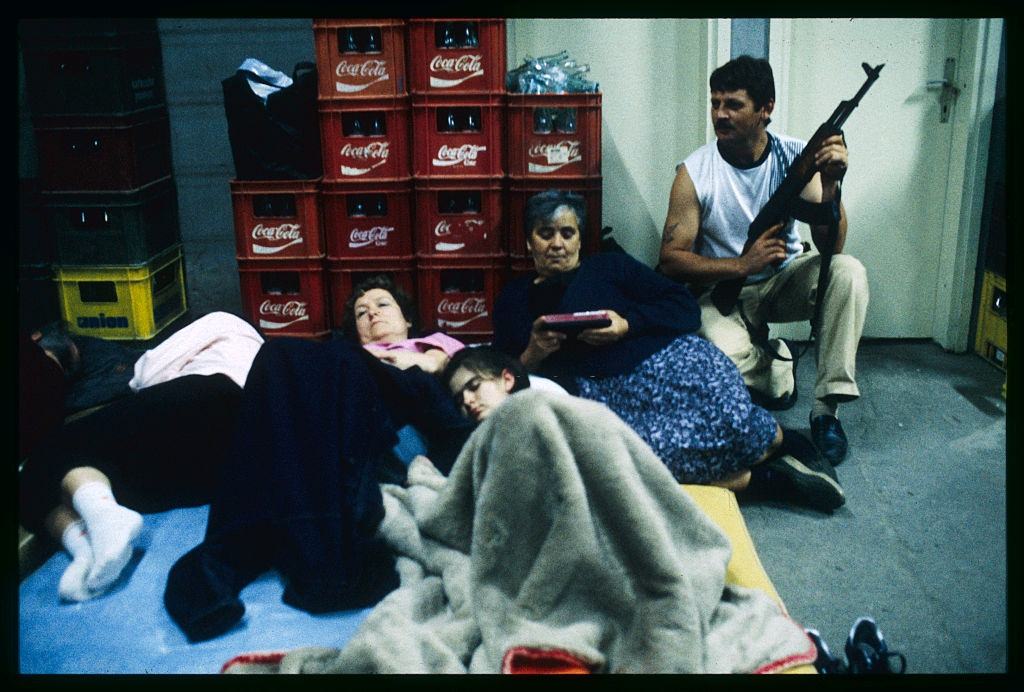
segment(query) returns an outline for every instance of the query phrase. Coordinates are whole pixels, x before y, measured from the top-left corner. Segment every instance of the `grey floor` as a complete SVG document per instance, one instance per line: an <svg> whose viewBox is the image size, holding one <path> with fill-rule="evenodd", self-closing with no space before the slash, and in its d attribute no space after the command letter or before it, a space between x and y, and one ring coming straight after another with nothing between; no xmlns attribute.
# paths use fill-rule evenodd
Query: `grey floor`
<svg viewBox="0 0 1024 692"><path fill-rule="evenodd" d="M848 502L831 516L770 502L740 504L763 564L795 620L820 631L834 653L841 653L851 624L860 615L874 616L891 648L904 652L910 673L986 673L1007 671L1006 405L1000 394L1004 374L974 354L949 354L931 342L878 341L861 344L858 361L859 401L841 407L839 414L851 444L849 457L836 469ZM808 415L814 380L813 356L809 352L797 371L800 400L791 410L776 413L781 425L809 432Z"/></svg>

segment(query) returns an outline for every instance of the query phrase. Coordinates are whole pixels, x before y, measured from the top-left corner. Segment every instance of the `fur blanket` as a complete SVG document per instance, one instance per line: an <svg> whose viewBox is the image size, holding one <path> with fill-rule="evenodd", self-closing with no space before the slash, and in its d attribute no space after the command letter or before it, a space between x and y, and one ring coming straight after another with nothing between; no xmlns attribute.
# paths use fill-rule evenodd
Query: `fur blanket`
<svg viewBox="0 0 1024 692"><path fill-rule="evenodd" d="M690 498L641 439L602 404L527 389L511 397L472 434L446 480L423 456L410 465L407 487L383 486L386 516L378 531L397 553L401 585L379 603L350 641L342 649L304 648L277 655L241 656L225 665L225 672L484 673L507 671L514 652L564 653L594 672L766 672L812 661L815 652L804 632L764 592L724 584L730 546L727 538Z"/></svg>

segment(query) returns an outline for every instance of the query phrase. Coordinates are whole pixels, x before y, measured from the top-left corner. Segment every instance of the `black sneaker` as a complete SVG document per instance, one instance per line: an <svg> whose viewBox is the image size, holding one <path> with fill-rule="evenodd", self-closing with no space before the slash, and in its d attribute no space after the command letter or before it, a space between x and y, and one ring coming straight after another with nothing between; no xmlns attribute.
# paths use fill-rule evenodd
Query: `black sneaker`
<svg viewBox="0 0 1024 692"><path fill-rule="evenodd" d="M791 429L783 429L783 441L775 457L752 467L752 485L758 486L757 491L768 489L783 497L825 512L830 512L845 504L845 495L840 485L835 471L829 463L823 461L812 443L800 433Z"/></svg>
<svg viewBox="0 0 1024 692"><path fill-rule="evenodd" d="M818 631L809 628L804 630L814 644L817 650L817 657L813 664L819 674L846 674L848 671L845 663L839 658L834 656Z"/></svg>
<svg viewBox="0 0 1024 692"><path fill-rule="evenodd" d="M857 619L851 628L845 647L850 674L903 674L906 668L906 658L901 652L890 651L874 619L865 616ZM896 658L899 664L897 669L889 662Z"/></svg>

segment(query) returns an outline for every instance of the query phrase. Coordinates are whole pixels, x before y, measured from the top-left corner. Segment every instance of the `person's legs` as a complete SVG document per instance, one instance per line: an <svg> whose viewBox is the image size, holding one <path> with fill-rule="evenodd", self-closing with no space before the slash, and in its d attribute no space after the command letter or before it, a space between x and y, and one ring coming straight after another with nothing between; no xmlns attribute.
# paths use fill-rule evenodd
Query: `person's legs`
<svg viewBox="0 0 1024 692"><path fill-rule="evenodd" d="M838 403L858 398L859 390L855 381L856 352L863 329L868 301L868 283L863 265L853 256L841 254L832 257L829 283L822 299L822 321L816 343L817 373L814 397L810 414L812 437L828 461L836 465L846 456L846 439L837 417ZM815 253L802 256L777 277L765 301L764 318L770 322L785 322L809 319L812 315L820 270L821 256Z"/></svg>
<svg viewBox="0 0 1024 692"><path fill-rule="evenodd" d="M724 317L711 302L709 291L699 299L701 310L701 326L698 334L715 344L737 367L747 387L770 400L784 399L794 391L795 384L791 362L775 359L763 348L753 343L740 311L741 307L748 318L758 324L760 297L765 287L759 285L743 287L737 306L730 315ZM780 351L785 351L785 346L774 342L773 347Z"/></svg>
<svg viewBox="0 0 1024 692"><path fill-rule="evenodd" d="M99 593L114 583L130 560L135 541L141 530L143 522L142 517L138 512L119 505L114 498L108 477L96 469L88 467L79 467L68 472L62 483L62 489L70 504L84 521L93 555L93 562L86 579L86 587Z"/></svg>

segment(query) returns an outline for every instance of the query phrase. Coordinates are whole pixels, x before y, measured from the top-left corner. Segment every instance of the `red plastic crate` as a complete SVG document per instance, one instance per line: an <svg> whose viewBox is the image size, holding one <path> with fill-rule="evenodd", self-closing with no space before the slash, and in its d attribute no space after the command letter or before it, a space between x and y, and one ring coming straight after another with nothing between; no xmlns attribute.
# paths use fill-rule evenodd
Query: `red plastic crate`
<svg viewBox="0 0 1024 692"><path fill-rule="evenodd" d="M409 83L411 93L485 93L503 92L506 70L506 35L504 19L458 18L439 19L410 19L408 25ZM475 33L477 46L465 45L465 29L468 24ZM451 45L446 47L445 27L450 27Z"/></svg>
<svg viewBox="0 0 1024 692"><path fill-rule="evenodd" d="M406 95L405 21L398 19L313 19L313 27L318 69L318 93L320 99L356 98ZM347 50L349 29L353 32L356 51ZM371 47L370 40L376 40L376 45Z"/></svg>
<svg viewBox="0 0 1024 692"><path fill-rule="evenodd" d="M509 94L507 109L507 150L509 174L518 177L583 177L601 175L601 94L569 94L531 95Z"/></svg>
<svg viewBox="0 0 1024 692"><path fill-rule="evenodd" d="M501 256L505 254L505 227L503 177L474 179L451 179L425 178L415 180L416 217L415 222L416 251L418 256L457 257Z"/></svg>
<svg viewBox="0 0 1024 692"><path fill-rule="evenodd" d="M489 259L473 258L418 258L419 297L421 324L425 332L439 330L461 339L465 336L475 341L488 339L493 333L493 315L495 300L504 283L507 269L507 258L502 257Z"/></svg>
<svg viewBox="0 0 1024 692"><path fill-rule="evenodd" d="M338 329L342 328L344 307L356 284L373 274L387 274L392 277L396 285L408 293L416 306L416 266L414 257L379 257L370 259L327 260L326 266L331 304L331 313L332 327Z"/></svg>
<svg viewBox="0 0 1024 692"><path fill-rule="evenodd" d="M297 336L309 336L321 334L329 329L323 260L317 259L293 260L252 260L238 259L242 306L246 317L265 334Z"/></svg>
<svg viewBox="0 0 1024 692"><path fill-rule="evenodd" d="M358 182L331 182L322 184L321 202L328 259L364 259L382 257L411 257L413 253L412 181L408 178L394 180Z"/></svg>
<svg viewBox="0 0 1024 692"><path fill-rule="evenodd" d="M324 176L325 181L408 178L410 171L410 151L409 144L410 110L407 96L375 99L359 99L319 101L319 110ZM346 134L345 129L357 119L365 134ZM383 124L383 134L370 135L375 117Z"/></svg>
<svg viewBox="0 0 1024 692"><path fill-rule="evenodd" d="M324 256L323 234L320 216L319 180L242 181L232 179L230 183L233 211L237 258L251 260L320 258Z"/></svg>
<svg viewBox="0 0 1024 692"><path fill-rule="evenodd" d="M551 177L535 178L509 178L509 188L506 200L508 221L509 255L514 258L530 258L526 245L526 235L524 227L525 205L528 197L548 189L557 189L575 192L583 195L587 215L586 228L581 229L583 235L582 254L587 255L597 252L600 245L600 235L602 219L602 176L595 176L583 178L555 178Z"/></svg>
<svg viewBox="0 0 1024 692"><path fill-rule="evenodd" d="M412 96L413 146L413 173L414 177L499 176L504 175L504 142L503 129L505 96L501 94L477 96ZM450 115L454 120L455 131L442 131L441 126L447 127Z"/></svg>
<svg viewBox="0 0 1024 692"><path fill-rule="evenodd" d="M138 188L172 173L168 116L164 106L138 111L128 116L55 116L35 119L35 131L39 162L41 188L50 191L115 191Z"/></svg>

